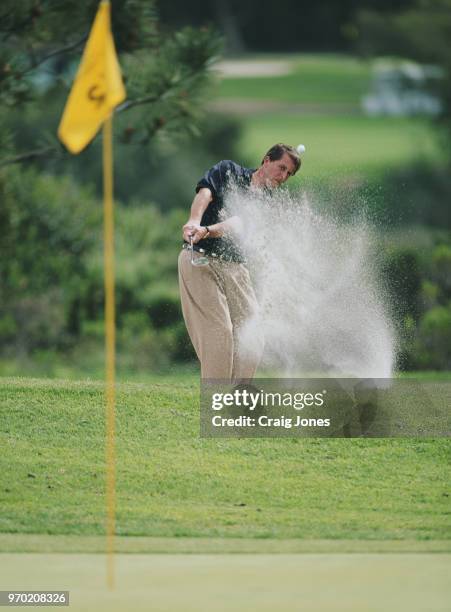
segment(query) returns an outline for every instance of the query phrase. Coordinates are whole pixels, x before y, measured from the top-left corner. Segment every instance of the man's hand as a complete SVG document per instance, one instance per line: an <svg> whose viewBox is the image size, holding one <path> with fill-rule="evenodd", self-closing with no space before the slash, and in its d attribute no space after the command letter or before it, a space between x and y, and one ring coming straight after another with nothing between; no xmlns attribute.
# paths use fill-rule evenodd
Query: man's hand
<svg viewBox="0 0 451 612"><path fill-rule="evenodd" d="M207 235L208 231L205 227L198 225L200 224L189 222L183 226L183 238L186 242L190 243L191 236L193 244L195 244L201 240Z"/></svg>

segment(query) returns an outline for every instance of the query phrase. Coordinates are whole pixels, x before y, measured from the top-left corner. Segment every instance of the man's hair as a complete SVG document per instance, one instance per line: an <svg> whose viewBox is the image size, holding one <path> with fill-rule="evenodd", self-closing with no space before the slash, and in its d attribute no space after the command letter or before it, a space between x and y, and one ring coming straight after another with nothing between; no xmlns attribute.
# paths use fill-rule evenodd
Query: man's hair
<svg viewBox="0 0 451 612"><path fill-rule="evenodd" d="M262 160L262 164L264 163L264 159L267 157L272 161L276 161L282 158L285 153L289 155L295 166L295 170L293 174L297 172L301 166L301 159L299 154L297 150L293 147L282 143L279 143L272 146L267 152Z"/></svg>

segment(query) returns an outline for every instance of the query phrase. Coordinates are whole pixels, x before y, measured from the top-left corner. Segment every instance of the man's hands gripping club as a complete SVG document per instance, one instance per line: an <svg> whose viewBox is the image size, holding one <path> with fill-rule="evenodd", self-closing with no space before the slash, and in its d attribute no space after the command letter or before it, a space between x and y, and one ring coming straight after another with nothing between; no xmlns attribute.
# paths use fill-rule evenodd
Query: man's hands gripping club
<svg viewBox="0 0 451 612"><path fill-rule="evenodd" d="M194 245L209 235L209 232L206 227L200 225L195 223L190 222L191 220L183 226L183 237L184 241L190 243L191 238L193 243Z"/></svg>
<svg viewBox="0 0 451 612"><path fill-rule="evenodd" d="M192 243L195 244L207 237L218 238L229 232L239 234L243 231L242 222L237 216L231 217L226 220L207 227L199 225L205 211L213 198L212 193L209 188L201 188L192 202L190 218L183 227L183 239L189 244L192 237Z"/></svg>

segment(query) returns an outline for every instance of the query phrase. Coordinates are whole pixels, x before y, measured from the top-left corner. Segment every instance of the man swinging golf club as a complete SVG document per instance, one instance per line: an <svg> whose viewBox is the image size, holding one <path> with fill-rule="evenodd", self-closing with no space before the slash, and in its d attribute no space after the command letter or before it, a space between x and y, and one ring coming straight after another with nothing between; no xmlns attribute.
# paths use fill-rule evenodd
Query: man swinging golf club
<svg viewBox="0 0 451 612"><path fill-rule="evenodd" d="M238 341L239 331L242 325L258 311L258 305L243 255L233 238L233 233L239 222L236 216L220 221L227 189L233 184L242 189L272 189L281 185L297 172L301 165L300 153L305 149L301 144L297 149L285 144L275 144L265 155L258 169L245 168L229 160L221 161L207 171L197 184L189 219L183 227L184 244L178 260L182 311L189 335L200 362L202 379L221 379L235 381L252 379L262 355L241 350Z"/></svg>

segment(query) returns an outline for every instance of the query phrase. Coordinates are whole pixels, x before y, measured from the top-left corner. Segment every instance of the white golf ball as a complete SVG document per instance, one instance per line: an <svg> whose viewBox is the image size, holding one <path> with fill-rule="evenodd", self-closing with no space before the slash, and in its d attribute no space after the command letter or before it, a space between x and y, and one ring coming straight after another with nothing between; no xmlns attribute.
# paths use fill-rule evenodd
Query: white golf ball
<svg viewBox="0 0 451 612"><path fill-rule="evenodd" d="M296 148L296 149L299 154L303 154L304 153L306 149L304 145L303 144L299 144Z"/></svg>

